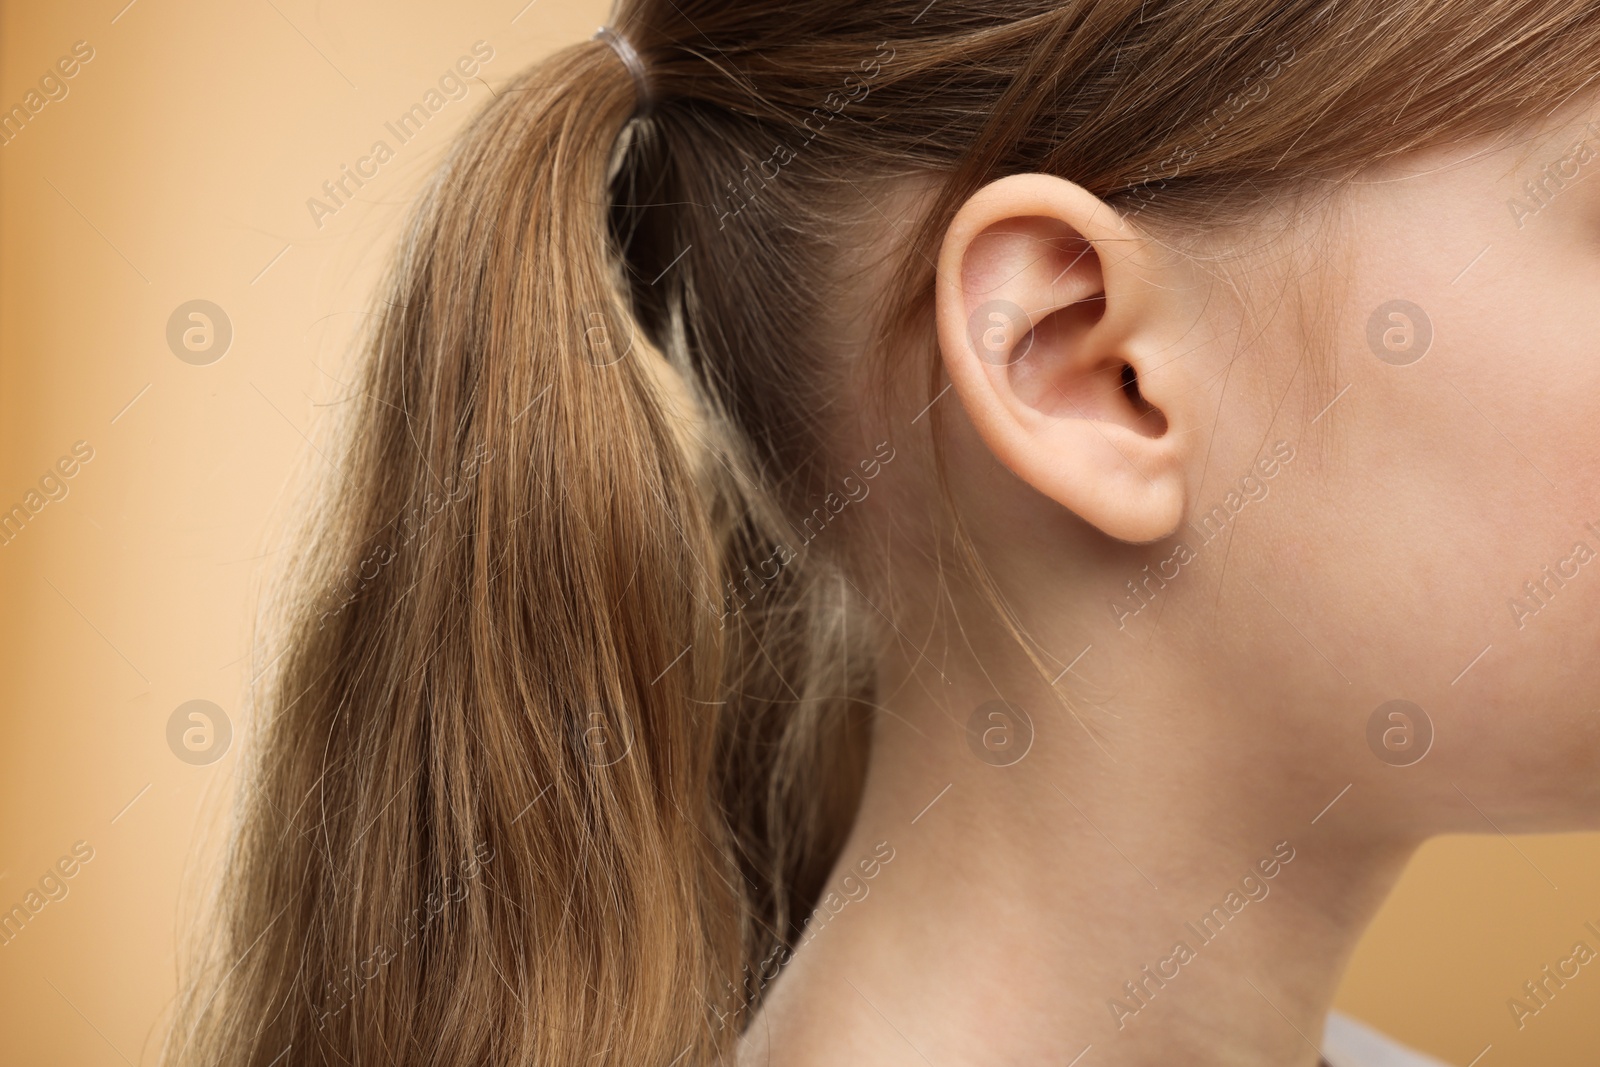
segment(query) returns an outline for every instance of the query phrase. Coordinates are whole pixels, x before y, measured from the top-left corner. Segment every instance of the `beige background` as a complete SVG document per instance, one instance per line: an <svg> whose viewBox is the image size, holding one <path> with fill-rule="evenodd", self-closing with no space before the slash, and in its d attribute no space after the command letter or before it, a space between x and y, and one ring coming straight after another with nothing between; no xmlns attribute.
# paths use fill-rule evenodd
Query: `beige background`
<svg viewBox="0 0 1600 1067"><path fill-rule="evenodd" d="M254 604L275 563L273 547L306 520L295 488L318 463L326 407L338 397L367 290L405 204L458 123L521 65L560 44L589 35L606 14L594 0L404 0L134 0L37 1L0 6L0 107L9 109L80 39L96 54L0 155L0 507L9 510L76 441L88 441L95 455L0 555L0 909L10 909L77 840L90 843L95 856L0 954L0 1064L150 1064L174 989L181 885L201 867L197 833L216 830L238 751L202 768L179 761L166 745L167 718L185 700L213 700L235 720L260 661L251 654ZM1592 836L1441 840L1425 850L1364 943L1340 998L1341 1007L1463 1067L1485 1050L1480 1067L1593 1065L1600 1047L1600 964L1587 968L1518 1033L1505 1004L1542 966L1556 962L1600 915L1600 840ZM318 227L305 202L356 159L478 39L496 50L466 99L451 103L348 204ZM165 345L166 321L177 305L198 297L220 304L236 332L226 357L207 367L180 362Z"/></svg>

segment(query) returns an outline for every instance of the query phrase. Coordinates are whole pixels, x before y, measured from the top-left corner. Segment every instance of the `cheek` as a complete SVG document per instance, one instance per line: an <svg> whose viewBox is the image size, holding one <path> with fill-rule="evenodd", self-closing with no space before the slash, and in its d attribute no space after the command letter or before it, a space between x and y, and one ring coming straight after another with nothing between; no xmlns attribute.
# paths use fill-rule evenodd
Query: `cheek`
<svg viewBox="0 0 1600 1067"><path fill-rule="evenodd" d="M1600 301L1600 241L1595 240L1597 199L1585 185L1570 188L1519 231L1506 212L1499 166L1425 183L1429 196L1399 195L1362 218L1373 250L1359 255L1338 353L1339 386L1351 386L1328 425L1325 462L1306 448L1301 472L1316 482L1307 530L1325 529L1323 569L1340 590L1326 595L1329 656L1361 670L1355 684L1376 687L1378 696L1411 698L1430 710L1438 746L1412 780L1436 785L1446 801L1459 787L1496 820L1526 828L1574 828L1600 819L1595 772L1600 766L1600 677L1600 567L1584 566L1571 578L1556 569L1579 541L1600 552ZM1433 340L1425 356L1409 364L1385 358L1372 345L1368 316L1399 294L1421 308Z"/></svg>

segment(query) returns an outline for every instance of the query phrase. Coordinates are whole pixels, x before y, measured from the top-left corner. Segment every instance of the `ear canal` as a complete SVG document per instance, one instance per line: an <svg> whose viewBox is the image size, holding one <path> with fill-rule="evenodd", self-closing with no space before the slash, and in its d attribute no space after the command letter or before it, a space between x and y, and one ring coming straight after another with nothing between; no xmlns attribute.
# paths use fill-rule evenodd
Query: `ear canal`
<svg viewBox="0 0 1600 1067"><path fill-rule="evenodd" d="M1167 431L1167 421L1163 413L1147 400L1140 389L1137 371L1131 363L1124 363L1121 370L1121 384L1123 392L1139 416L1135 428L1149 437L1160 437Z"/></svg>

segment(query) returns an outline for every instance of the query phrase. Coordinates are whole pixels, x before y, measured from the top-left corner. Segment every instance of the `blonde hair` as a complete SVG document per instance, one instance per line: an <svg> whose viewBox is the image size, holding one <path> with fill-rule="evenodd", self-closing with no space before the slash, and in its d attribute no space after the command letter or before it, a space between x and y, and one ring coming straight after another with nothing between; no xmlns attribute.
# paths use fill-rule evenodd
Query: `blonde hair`
<svg viewBox="0 0 1600 1067"><path fill-rule="evenodd" d="M641 55L653 106L642 116L631 70L603 40L570 47L521 74L472 120L418 205L376 317L341 494L308 553L233 844L215 955L193 976L168 1042L168 1062L217 1064L706 1064L726 1056L772 961L796 940L855 813L875 676L870 626L842 534L795 552L791 527L838 474L839 450L819 415L838 395L841 362L821 339L845 295L835 265L851 252L848 221L872 218L874 193L909 175L939 178L922 227L905 235L895 285L876 305L880 338L928 335L932 251L952 211L985 181L1016 171L1058 173L1151 224L1215 228L1277 194L1446 140L1502 131L1565 104L1600 72L1600 12L1590 0L898 0L774 3L631 0L612 23Z"/></svg>

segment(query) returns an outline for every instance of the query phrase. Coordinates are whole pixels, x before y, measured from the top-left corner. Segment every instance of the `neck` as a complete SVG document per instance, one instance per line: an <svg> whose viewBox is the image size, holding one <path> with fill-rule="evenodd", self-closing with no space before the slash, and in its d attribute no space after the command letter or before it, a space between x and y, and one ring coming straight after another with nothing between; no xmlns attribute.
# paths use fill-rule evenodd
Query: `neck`
<svg viewBox="0 0 1600 1067"><path fill-rule="evenodd" d="M1355 942L1393 885L1416 841L1371 838L1361 789L1319 771L1328 761L1262 750L1251 726L1284 718L1283 710L1234 706L1229 716L1145 688L1137 699L1117 700L1115 718L1066 711L1037 683L1002 690L1025 693L1034 735L1024 757L1008 766L1027 730L1014 723L1008 756L1004 720L981 716L977 731L967 730L972 709L995 697L994 678L901 685L882 716L860 814L807 933L747 1035L744 1061L791 1065L862 1060L887 1065L1069 1063L1091 1045L1093 1067L1186 1063L1315 1067L1326 1015ZM992 730L986 759L968 739Z"/></svg>

